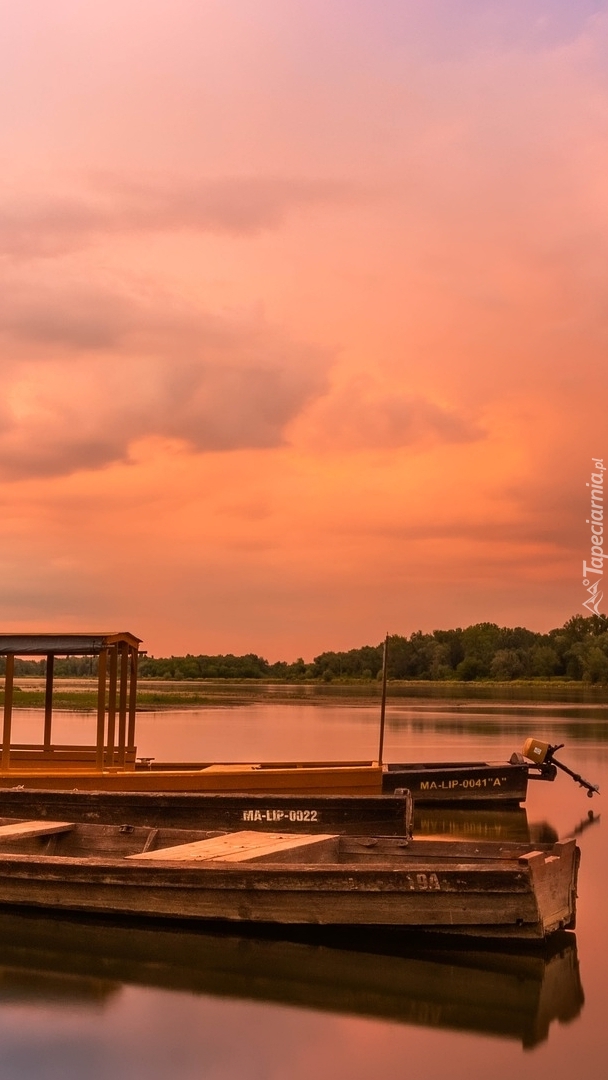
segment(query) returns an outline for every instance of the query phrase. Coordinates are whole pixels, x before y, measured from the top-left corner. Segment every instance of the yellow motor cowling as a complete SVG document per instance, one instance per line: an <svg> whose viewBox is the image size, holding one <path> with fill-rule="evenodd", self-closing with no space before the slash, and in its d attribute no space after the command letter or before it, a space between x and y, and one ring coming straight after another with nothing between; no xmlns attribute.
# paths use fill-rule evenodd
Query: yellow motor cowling
<svg viewBox="0 0 608 1080"><path fill-rule="evenodd" d="M551 748L550 744L541 741L534 738L528 738L524 744L522 752L524 757L539 765L544 763Z"/></svg>

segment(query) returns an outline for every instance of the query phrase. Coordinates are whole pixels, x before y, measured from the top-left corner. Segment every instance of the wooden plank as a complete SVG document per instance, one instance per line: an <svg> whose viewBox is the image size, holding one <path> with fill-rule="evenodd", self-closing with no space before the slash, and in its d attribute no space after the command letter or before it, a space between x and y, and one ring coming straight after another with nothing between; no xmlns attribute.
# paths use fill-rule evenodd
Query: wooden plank
<svg viewBox="0 0 608 1080"><path fill-rule="evenodd" d="M410 861L417 859L463 861L469 863L480 860L491 864L497 861L508 862L515 862L530 853L531 847L529 843L514 842L476 841L426 838L412 839L384 836L364 837L351 835L343 838L342 850L345 857L349 856L355 858L372 847L381 858L402 857L406 854Z"/></svg>
<svg viewBox="0 0 608 1080"><path fill-rule="evenodd" d="M127 743L127 756L135 751L135 735L136 713L137 685L137 666L138 654L137 649L131 648L129 651L129 697L128 720Z"/></svg>
<svg viewBox="0 0 608 1080"><path fill-rule="evenodd" d="M36 821L27 821L23 822L15 822L0 826L0 840L14 840L38 836L43 836L72 831L74 827L74 823L62 822Z"/></svg>
<svg viewBox="0 0 608 1080"><path fill-rule="evenodd" d="M45 752L50 750L52 742L52 721L53 699L54 661L54 654L50 653L46 658L45 704L44 708L45 712L44 719L44 734L43 743Z"/></svg>
<svg viewBox="0 0 608 1080"><path fill-rule="evenodd" d="M152 828L148 834L143 848L141 853L146 853L153 849L153 847L158 837L159 832L159 828Z"/></svg>
<svg viewBox="0 0 608 1080"><path fill-rule="evenodd" d="M242 831L171 847L138 853L126 857L135 860L178 861L203 860L208 861L239 862L271 855L330 840L336 839L336 834L300 835L271 833L245 830Z"/></svg>
<svg viewBox="0 0 608 1080"><path fill-rule="evenodd" d="M100 654L98 661L98 692L97 715L96 756L96 768L100 773L103 769L104 759L105 725L105 705L106 683L107 657L107 650L103 649Z"/></svg>
<svg viewBox="0 0 608 1080"><path fill-rule="evenodd" d="M118 649L115 645L108 650L109 656L108 718L107 731L106 767L114 766L115 734L117 683Z"/></svg>
<svg viewBox="0 0 608 1080"><path fill-rule="evenodd" d="M249 763L229 763L225 764L214 764L205 766L200 770L206 773L246 773L259 770L262 768L261 764Z"/></svg>
<svg viewBox="0 0 608 1080"><path fill-rule="evenodd" d="M13 653L9 653L6 657L6 664L4 690L5 694L4 708L3 731L2 760L2 769L8 771L10 765L11 743L11 728L13 700L14 665L15 657Z"/></svg>
<svg viewBox="0 0 608 1080"><path fill-rule="evenodd" d="M118 758L118 765L124 769L125 764L126 742L127 715L128 695L128 654L129 650L126 643L122 643L119 647L120 663L119 694L118 723L118 740L117 744Z"/></svg>

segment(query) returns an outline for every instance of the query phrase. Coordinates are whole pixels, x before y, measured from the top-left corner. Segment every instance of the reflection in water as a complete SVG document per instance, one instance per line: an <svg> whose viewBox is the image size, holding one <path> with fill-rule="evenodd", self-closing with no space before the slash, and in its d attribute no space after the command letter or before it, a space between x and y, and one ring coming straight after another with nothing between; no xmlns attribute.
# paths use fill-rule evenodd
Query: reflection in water
<svg viewBox="0 0 608 1080"><path fill-rule="evenodd" d="M492 715L490 710L478 711L468 709L454 716L453 710L445 715L433 708L424 707L418 714L415 708L395 705L387 714L388 728L403 734L470 735L478 737L485 736L508 735L513 741L513 750L520 750L526 738L538 735L539 730L556 732L565 743L587 741L608 742L608 729L605 722L605 706L598 714L597 719L590 719L588 712L580 709L569 711L566 715L565 710L554 710L547 714L531 717L528 709L506 711L504 705Z"/></svg>
<svg viewBox="0 0 608 1080"><path fill-rule="evenodd" d="M599 824L602 815L596 813L592 810L589 810L587 814L569 833L570 836L578 836L588 829L590 826Z"/></svg>
<svg viewBox="0 0 608 1080"><path fill-rule="evenodd" d="M557 831L546 821L529 823L526 808L515 808L498 810L488 809L414 806L413 835L419 837L437 836L474 841L501 841L541 843L555 843L558 839Z"/></svg>
<svg viewBox="0 0 608 1080"><path fill-rule="evenodd" d="M101 1007L122 988L119 983L97 976L43 968L45 963L52 962L53 954L44 952L38 957L33 950L31 956L32 965L22 964L23 957L17 949L17 962L10 961L6 966L0 958L0 1001L2 1005L20 1003L66 1005L72 1010L79 1006L84 1008Z"/></svg>
<svg viewBox="0 0 608 1080"><path fill-rule="evenodd" d="M414 836L425 836L448 837L453 840L509 840L514 843L555 843L558 839L556 829L546 821L528 822L528 814L524 807L520 807L503 810L476 809L472 807L465 809L446 807L418 807L414 806Z"/></svg>
<svg viewBox="0 0 608 1080"><path fill-rule="evenodd" d="M496 952L478 947L450 950L417 947L412 935L389 932L340 932L304 929L290 940L237 936L149 923L133 925L72 918L46 919L31 913L1 913L0 918L0 1000L38 999L54 1005L98 1006L114 998L124 984L276 1003L333 1012L366 1016L426 1027L490 1034L520 1041L527 1048L546 1040L552 1021L567 1022L579 1015L583 1001L574 934L562 934L550 950L537 953Z"/></svg>
<svg viewBox="0 0 608 1080"><path fill-rule="evenodd" d="M476 841L505 841L538 844L555 844L559 838L557 830L546 820L529 822L526 808L488 809L414 806L413 835L418 838L436 836L454 839ZM585 817L563 834L562 838L580 835L593 825L599 824L601 816L590 809Z"/></svg>

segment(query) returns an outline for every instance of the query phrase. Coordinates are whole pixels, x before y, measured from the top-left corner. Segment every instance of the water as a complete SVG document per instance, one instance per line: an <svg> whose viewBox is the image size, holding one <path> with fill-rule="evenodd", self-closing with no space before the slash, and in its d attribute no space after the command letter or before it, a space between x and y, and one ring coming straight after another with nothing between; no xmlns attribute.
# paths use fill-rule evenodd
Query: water
<svg viewBox="0 0 608 1080"><path fill-rule="evenodd" d="M336 943L281 942L204 934L191 928L137 927L0 912L0 1075L7 1080L104 1079L263 1080L308 1079L362 1080L378 1074L418 1078L523 1077L545 1075L561 1080L586 1068L602 1074L608 1050L605 999L608 941L605 915L608 872L602 820L588 824L588 810L601 811L603 796L590 800L568 777L560 775L555 783L531 783L526 813L498 818L478 811L447 823L455 830L486 829L563 837L582 827L577 931L553 955L524 957L471 948L443 954L364 934ZM145 714L138 720L138 754L187 760L247 760L373 758L378 744L378 705L261 703L238 707ZM596 703L549 706L488 702L400 702L389 707L385 749L386 760L505 760L530 735L567 746L559 754L569 766L605 788L608 778L608 707ZM84 741L94 729L94 718L65 713L56 719L56 741ZM39 738L40 713L17 713L15 740Z"/></svg>

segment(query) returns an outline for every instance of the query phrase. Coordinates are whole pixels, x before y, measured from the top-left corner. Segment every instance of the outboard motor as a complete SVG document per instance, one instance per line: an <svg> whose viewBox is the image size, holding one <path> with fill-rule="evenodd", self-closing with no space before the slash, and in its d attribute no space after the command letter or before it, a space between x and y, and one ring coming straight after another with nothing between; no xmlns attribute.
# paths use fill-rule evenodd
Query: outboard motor
<svg viewBox="0 0 608 1080"><path fill-rule="evenodd" d="M528 738L523 747L523 756L539 767L541 774L549 768L559 769L572 777L574 781L587 790L587 797L592 798L595 793L599 793L599 786L590 783L554 757L555 752L561 749L565 744L552 745L533 738Z"/></svg>

